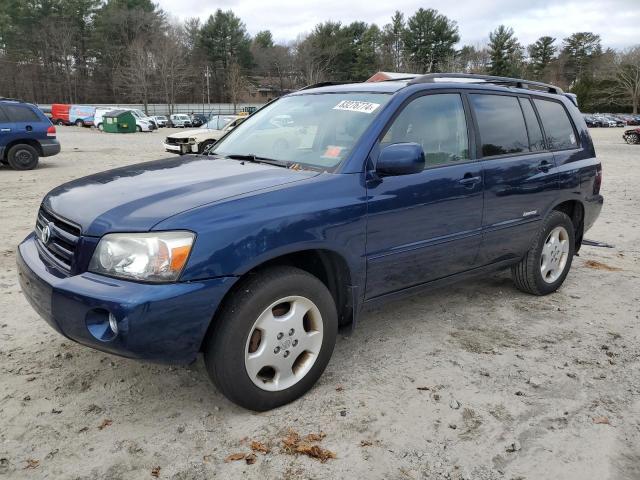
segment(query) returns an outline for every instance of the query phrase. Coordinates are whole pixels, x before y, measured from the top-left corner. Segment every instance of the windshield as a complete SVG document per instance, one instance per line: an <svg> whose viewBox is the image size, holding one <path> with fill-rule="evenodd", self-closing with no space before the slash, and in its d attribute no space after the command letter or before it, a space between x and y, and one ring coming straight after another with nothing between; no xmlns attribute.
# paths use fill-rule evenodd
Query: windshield
<svg viewBox="0 0 640 480"><path fill-rule="evenodd" d="M246 155L271 159L298 165L327 170L331 170L338 166L349 154L362 134L392 96L381 93L365 93L341 92L336 93L296 95L282 98L252 115L219 142L212 152L221 156Z"/></svg>

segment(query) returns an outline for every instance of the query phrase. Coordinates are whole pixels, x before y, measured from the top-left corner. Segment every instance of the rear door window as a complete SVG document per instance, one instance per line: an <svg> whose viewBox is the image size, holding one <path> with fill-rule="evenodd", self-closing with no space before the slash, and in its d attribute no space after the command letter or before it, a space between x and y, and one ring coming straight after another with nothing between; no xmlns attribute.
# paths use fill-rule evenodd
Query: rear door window
<svg viewBox="0 0 640 480"><path fill-rule="evenodd" d="M41 120L36 113L30 108L26 106L22 105L5 104L3 108L8 117L10 122L36 122Z"/></svg>
<svg viewBox="0 0 640 480"><path fill-rule="evenodd" d="M472 94L470 97L477 119L482 146L482 157L488 157L529 152L529 141L525 122L518 98L514 96L483 94Z"/></svg>
<svg viewBox="0 0 640 480"><path fill-rule="evenodd" d="M519 98L524 115L528 132L530 149L532 151L540 151L545 150L544 138L542 132L538 119L531 103L529 99Z"/></svg>
<svg viewBox="0 0 640 480"><path fill-rule="evenodd" d="M3 106L0 106L0 123L8 123L9 121L8 117L6 115L3 110Z"/></svg>
<svg viewBox="0 0 640 480"><path fill-rule="evenodd" d="M556 101L539 99L535 98L534 102L540 116L546 136L548 145L551 150L560 150L578 148L578 143L574 128L566 110L562 104Z"/></svg>

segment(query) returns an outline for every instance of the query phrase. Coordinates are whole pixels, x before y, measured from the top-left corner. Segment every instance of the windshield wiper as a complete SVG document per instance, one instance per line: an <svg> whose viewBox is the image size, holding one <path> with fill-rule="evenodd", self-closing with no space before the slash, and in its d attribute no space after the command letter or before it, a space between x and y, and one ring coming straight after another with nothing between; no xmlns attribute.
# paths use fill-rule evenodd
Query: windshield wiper
<svg viewBox="0 0 640 480"><path fill-rule="evenodd" d="M273 165L278 166L285 168L288 168L292 165L288 162L255 155L256 154L231 154L223 156L227 158L236 160L249 161L253 163L260 163Z"/></svg>

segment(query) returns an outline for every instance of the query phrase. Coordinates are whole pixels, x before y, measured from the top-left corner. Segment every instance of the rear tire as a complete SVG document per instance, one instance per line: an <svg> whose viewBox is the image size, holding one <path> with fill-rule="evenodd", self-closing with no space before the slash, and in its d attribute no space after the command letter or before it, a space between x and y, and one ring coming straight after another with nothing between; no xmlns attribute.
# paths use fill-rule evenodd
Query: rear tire
<svg viewBox="0 0 640 480"><path fill-rule="evenodd" d="M75 126L78 127L84 127L84 122L82 120L78 120L75 122Z"/></svg>
<svg viewBox="0 0 640 480"><path fill-rule="evenodd" d="M30 170L36 168L38 164L39 156L37 150L29 144L20 144L12 146L7 155L8 164L15 170Z"/></svg>
<svg viewBox="0 0 640 480"><path fill-rule="evenodd" d="M557 290L563 283L571 267L573 257L575 253L575 233L573 224L570 219L565 213L553 210L546 218L538 234L533 241L530 248L521 261L512 268L512 278L517 288L523 292L535 295L547 295Z"/></svg>
<svg viewBox="0 0 640 480"><path fill-rule="evenodd" d="M300 269L280 265L250 276L240 284L214 320L215 325L205 341L204 356L206 367L210 377L221 392L231 401L245 408L257 411L265 411L291 402L306 393L316 382L323 372L331 357L337 336L338 322L335 303L331 294L323 283L316 277Z"/></svg>

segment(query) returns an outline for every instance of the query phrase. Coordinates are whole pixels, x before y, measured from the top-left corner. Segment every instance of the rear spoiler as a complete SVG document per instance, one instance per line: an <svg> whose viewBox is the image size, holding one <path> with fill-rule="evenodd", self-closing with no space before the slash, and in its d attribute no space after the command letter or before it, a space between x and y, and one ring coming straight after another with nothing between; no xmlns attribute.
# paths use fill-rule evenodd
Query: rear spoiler
<svg viewBox="0 0 640 480"><path fill-rule="evenodd" d="M568 93L564 92L563 94L572 101L573 104L577 107L579 107L578 102L577 95L572 93Z"/></svg>

